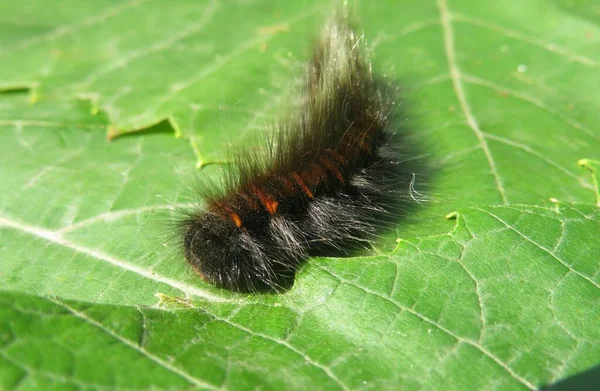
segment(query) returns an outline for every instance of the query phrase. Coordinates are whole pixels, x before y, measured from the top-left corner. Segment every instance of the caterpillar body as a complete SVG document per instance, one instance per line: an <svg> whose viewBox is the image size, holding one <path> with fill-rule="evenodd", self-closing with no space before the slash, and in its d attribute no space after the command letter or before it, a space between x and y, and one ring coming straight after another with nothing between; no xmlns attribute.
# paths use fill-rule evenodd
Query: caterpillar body
<svg viewBox="0 0 600 391"><path fill-rule="evenodd" d="M393 103L389 93L373 78L370 63L361 49L361 38L354 32L344 16L338 16L325 27L321 39L315 44L305 87L306 96L299 110L278 121L271 144L264 154L257 156L256 151L240 151L233 157L235 169L225 180L225 189L219 194L204 192L204 208L192 213L183 223L183 245L186 258L202 278L215 285L235 291L252 292L266 290L278 290L290 284L301 261L318 251L327 255L368 243L393 217L397 211L395 197L401 181L406 181L406 174L398 170L401 165L389 130Z"/></svg>

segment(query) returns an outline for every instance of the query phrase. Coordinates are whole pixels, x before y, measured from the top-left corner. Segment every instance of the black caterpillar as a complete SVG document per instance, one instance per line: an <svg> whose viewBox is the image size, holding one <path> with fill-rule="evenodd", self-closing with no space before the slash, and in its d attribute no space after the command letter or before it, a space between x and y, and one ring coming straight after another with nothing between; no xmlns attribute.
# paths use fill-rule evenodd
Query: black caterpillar
<svg viewBox="0 0 600 391"><path fill-rule="evenodd" d="M298 112L280 120L275 131L272 146L261 156L250 150L242 151L233 158L236 169L226 178L225 191L217 194L204 190L205 207L189 216L183 223L183 242L186 258L202 278L220 287L236 291L252 292L266 290L278 290L292 282L299 264L311 254L319 253L329 255L368 243L398 214L396 197L406 197L406 184L412 174L403 172L389 127L394 104L388 87L374 81L369 61L362 54L361 39L350 27L346 17L338 15L325 29L319 42L315 45L306 85L306 98Z"/></svg>

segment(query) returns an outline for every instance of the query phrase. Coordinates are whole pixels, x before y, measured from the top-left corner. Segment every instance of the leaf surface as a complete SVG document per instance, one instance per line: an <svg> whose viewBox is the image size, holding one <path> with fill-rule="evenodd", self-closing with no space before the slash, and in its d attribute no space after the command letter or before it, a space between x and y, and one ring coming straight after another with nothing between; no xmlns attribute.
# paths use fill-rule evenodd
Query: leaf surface
<svg viewBox="0 0 600 391"><path fill-rule="evenodd" d="M409 147L430 173L417 179L416 188L434 200L414 207L390 235L384 235L372 251L353 258L310 259L299 273L293 288L283 295L246 296L220 291L200 281L182 259L172 224L178 208L194 203L195 164L212 177L222 176L222 164L233 145L255 138L264 126L293 104L294 87L303 75L311 41L331 8L321 2L129 1L62 1L50 9L44 0L0 3L0 86L4 87L0 108L0 389L248 389L260 384L269 389L446 388L458 390L536 388L599 365L600 349L600 195L597 176L600 169L599 15L588 1L499 1L487 4L472 0L357 2L357 14L372 53L376 73L403 87L399 118L415 137Z"/></svg>

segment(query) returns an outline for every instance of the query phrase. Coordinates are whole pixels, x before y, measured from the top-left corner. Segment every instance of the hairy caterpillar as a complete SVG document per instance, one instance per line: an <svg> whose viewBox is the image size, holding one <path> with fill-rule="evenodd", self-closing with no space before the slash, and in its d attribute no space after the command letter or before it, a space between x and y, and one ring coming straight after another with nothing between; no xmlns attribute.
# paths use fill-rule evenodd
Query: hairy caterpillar
<svg viewBox="0 0 600 391"><path fill-rule="evenodd" d="M348 24L346 16L339 15L324 28L322 38L315 45L305 88L306 96L299 111L279 121L271 144L261 157L251 150L241 151L233 157L236 170L225 178L225 191L218 194L204 189L205 207L191 214L183 222L183 245L186 258L202 278L218 286L236 291L254 292L260 290L281 288L293 280L297 267L310 254L319 251L329 254L369 242L398 213L397 197L410 175L402 168L390 129L393 102L388 91L373 79L370 63L361 51L361 40Z"/></svg>

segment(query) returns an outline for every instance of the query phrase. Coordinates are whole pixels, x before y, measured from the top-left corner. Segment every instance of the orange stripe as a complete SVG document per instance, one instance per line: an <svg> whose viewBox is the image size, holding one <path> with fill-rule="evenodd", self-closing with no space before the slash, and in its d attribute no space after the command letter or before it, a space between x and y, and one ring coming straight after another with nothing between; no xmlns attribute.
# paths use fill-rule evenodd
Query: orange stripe
<svg viewBox="0 0 600 391"><path fill-rule="evenodd" d="M313 194L310 190L306 185L304 181L301 177L301 176L296 173L293 173L293 176L295 180L302 189L307 195L310 199L313 199Z"/></svg>
<svg viewBox="0 0 600 391"><path fill-rule="evenodd" d="M278 203L274 198L267 194L263 192L257 187L253 185L251 187L254 193L255 194L256 194L263 205L271 215L275 214L277 210L278 204Z"/></svg>
<svg viewBox="0 0 600 391"><path fill-rule="evenodd" d="M242 226L242 222L240 216L234 212L232 212L228 214L232 220L238 228Z"/></svg>
<svg viewBox="0 0 600 391"><path fill-rule="evenodd" d="M327 168L340 182L341 183L345 183L345 181L343 176L336 166L334 162L329 159L326 155L321 155L319 159Z"/></svg>
<svg viewBox="0 0 600 391"><path fill-rule="evenodd" d="M238 228L242 226L242 221L240 217L237 213L234 212L233 208L230 207L220 202L214 202L214 205L218 208L216 209L221 209L227 213L229 217L235 224ZM220 217L225 220L226 218L227 217L221 215Z"/></svg>

